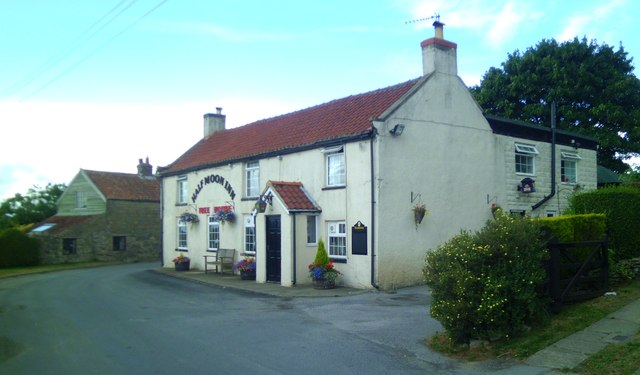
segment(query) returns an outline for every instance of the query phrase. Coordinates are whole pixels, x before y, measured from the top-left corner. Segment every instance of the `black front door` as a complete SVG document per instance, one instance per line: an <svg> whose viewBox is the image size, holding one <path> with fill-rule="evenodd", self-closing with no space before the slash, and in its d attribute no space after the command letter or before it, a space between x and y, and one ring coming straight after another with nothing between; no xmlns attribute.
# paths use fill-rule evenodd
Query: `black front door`
<svg viewBox="0 0 640 375"><path fill-rule="evenodd" d="M279 215L268 215L266 218L266 261L267 281L276 282L281 282L281 221Z"/></svg>

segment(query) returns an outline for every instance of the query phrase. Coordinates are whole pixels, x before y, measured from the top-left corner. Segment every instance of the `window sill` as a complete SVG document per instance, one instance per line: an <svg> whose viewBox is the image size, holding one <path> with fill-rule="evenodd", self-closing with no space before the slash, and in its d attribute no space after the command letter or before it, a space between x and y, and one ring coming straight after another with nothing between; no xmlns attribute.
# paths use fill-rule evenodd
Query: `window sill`
<svg viewBox="0 0 640 375"><path fill-rule="evenodd" d="M340 263L345 264L347 263L347 259L345 258L336 258L330 257L330 260L334 263Z"/></svg>
<svg viewBox="0 0 640 375"><path fill-rule="evenodd" d="M325 187L321 189L322 191L329 190L334 190L345 189L346 187L346 185L343 185L339 186L331 186Z"/></svg>
<svg viewBox="0 0 640 375"><path fill-rule="evenodd" d="M241 201L256 201L260 198L258 197L245 197L241 198Z"/></svg>
<svg viewBox="0 0 640 375"><path fill-rule="evenodd" d="M188 248L176 248L175 251L182 252L188 252Z"/></svg>
<svg viewBox="0 0 640 375"><path fill-rule="evenodd" d="M189 204L185 202L178 202L174 205L177 206L186 206Z"/></svg>

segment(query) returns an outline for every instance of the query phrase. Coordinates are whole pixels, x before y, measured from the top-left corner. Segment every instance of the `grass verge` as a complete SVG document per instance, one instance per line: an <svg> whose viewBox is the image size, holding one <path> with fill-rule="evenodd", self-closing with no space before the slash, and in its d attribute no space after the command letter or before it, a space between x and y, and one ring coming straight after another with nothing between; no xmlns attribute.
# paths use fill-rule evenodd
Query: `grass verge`
<svg viewBox="0 0 640 375"><path fill-rule="evenodd" d="M590 357L573 370L584 375L629 375L633 374L640 369L640 335L636 335L630 342L623 344L616 344L610 345L601 351Z"/></svg>
<svg viewBox="0 0 640 375"><path fill-rule="evenodd" d="M65 270L86 268L106 266L119 264L123 264L120 262L100 262L96 261L94 262L70 263L51 265L42 265L27 267L0 268L0 278L18 276L37 273L41 273Z"/></svg>
<svg viewBox="0 0 640 375"><path fill-rule="evenodd" d="M427 344L434 350L449 356L468 361L484 360L493 358L506 357L524 359L556 342L561 339L581 330L601 319L611 313L640 298L640 279L612 288L618 295L614 297L603 296L564 307L559 313L551 316L547 325L533 327L525 336L489 343L472 348L454 344L444 333L439 333L427 340Z"/></svg>

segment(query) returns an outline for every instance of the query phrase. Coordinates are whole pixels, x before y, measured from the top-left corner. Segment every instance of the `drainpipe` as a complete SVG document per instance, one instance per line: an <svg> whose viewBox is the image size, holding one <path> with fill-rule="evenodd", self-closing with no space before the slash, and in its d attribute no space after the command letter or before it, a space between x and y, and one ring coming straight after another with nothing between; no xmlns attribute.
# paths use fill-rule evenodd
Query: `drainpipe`
<svg viewBox="0 0 640 375"><path fill-rule="evenodd" d="M551 135L552 139L551 142L552 146L551 155L551 193L540 201L532 206L532 211L538 208L555 196L556 191L556 102L551 102Z"/></svg>
<svg viewBox="0 0 640 375"><path fill-rule="evenodd" d="M293 233L293 274L292 285L296 285L296 233L296 213L292 213L292 219L293 223L292 227Z"/></svg>
<svg viewBox="0 0 640 375"><path fill-rule="evenodd" d="M371 285L376 289L380 289L376 282L375 275L375 207L375 182L374 159L374 148L373 143L377 134L377 130L372 122L372 127L370 139L370 166L371 188Z"/></svg>

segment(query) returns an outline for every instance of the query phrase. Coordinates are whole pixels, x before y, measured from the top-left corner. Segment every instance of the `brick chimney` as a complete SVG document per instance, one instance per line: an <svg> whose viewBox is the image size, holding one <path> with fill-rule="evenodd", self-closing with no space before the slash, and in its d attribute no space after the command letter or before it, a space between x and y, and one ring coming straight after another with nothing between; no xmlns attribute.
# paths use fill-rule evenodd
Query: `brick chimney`
<svg viewBox="0 0 640 375"><path fill-rule="evenodd" d="M138 176L143 178L146 177L153 177L153 168L151 164L149 164L149 158L147 157L145 162L143 162L143 159L139 159L139 163L137 167Z"/></svg>
<svg viewBox="0 0 640 375"><path fill-rule="evenodd" d="M444 24L436 20L433 24L435 31L435 37L425 40L421 43L423 62L423 74L427 75L431 73L436 72L453 75L457 75L457 44L443 39L443 28Z"/></svg>
<svg viewBox="0 0 640 375"><path fill-rule="evenodd" d="M213 134L213 133L225 130L225 126L226 116L222 114L222 107L216 107L216 114L208 113L204 115L204 138L206 138Z"/></svg>

